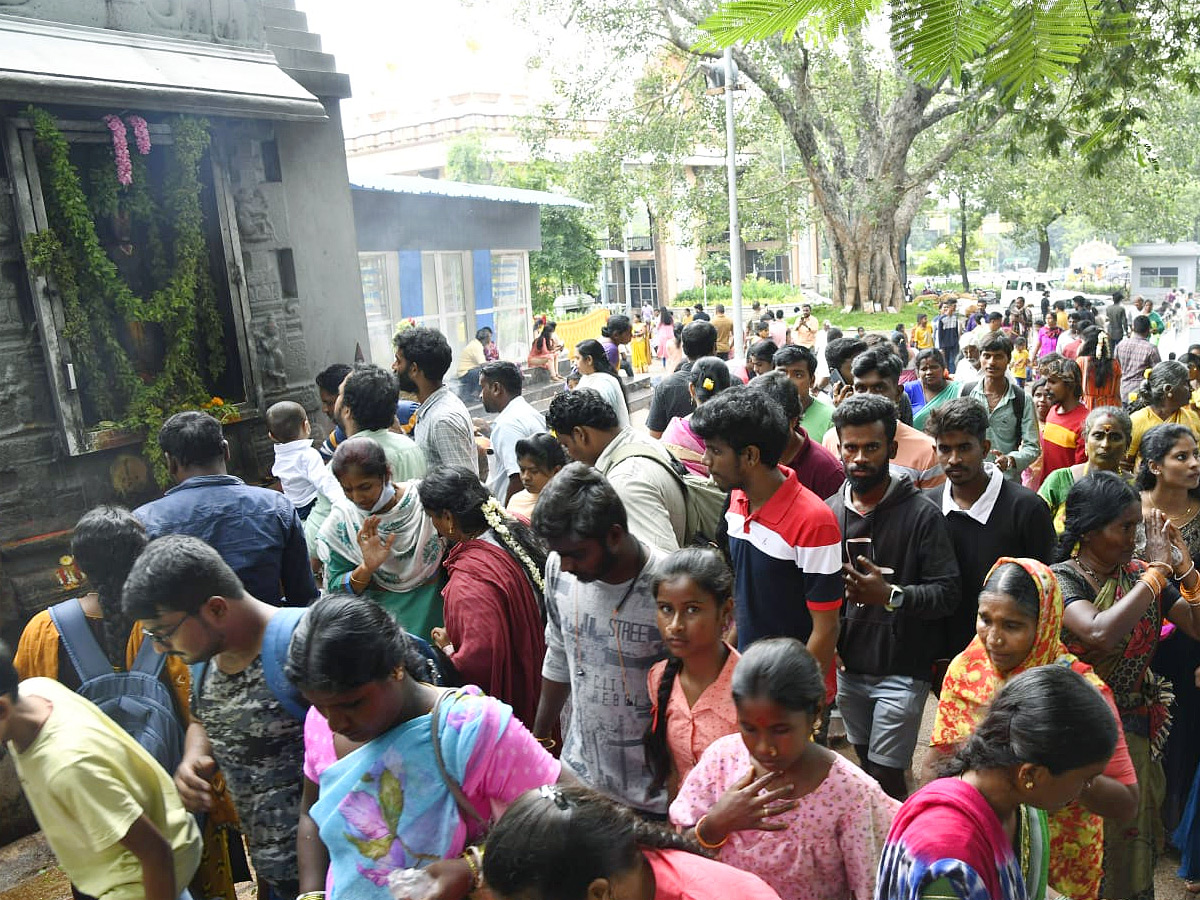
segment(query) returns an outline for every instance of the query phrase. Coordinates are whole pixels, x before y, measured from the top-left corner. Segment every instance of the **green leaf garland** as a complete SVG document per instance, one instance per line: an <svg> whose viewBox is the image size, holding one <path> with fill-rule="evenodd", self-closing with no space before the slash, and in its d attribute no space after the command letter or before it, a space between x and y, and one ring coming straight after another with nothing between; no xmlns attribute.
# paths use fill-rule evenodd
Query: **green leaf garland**
<svg viewBox="0 0 1200 900"><path fill-rule="evenodd" d="M70 158L70 146L50 113L32 106L25 111L32 124L49 228L28 237L24 247L29 268L52 279L63 301L65 321L64 335L74 351L81 390L100 417L126 429L146 428L144 452L161 484L168 483L165 465L156 438L163 421L177 411L197 408L210 398L197 362L200 343L206 348L209 378L218 380L225 367L224 328L209 270L201 195L200 164L211 140L206 120L180 116L170 120L172 134L161 208L151 198L145 161L134 155L135 183L124 189L102 171L89 173L93 190L90 202L79 173ZM168 274L164 285L145 298L134 295L101 245L93 215L113 212L123 197L130 213L150 224L149 252L153 269ZM162 371L147 383L138 377L131 359L117 337L116 325L121 321L155 323L162 328L167 349ZM164 229L173 236L173 245L162 240Z"/></svg>

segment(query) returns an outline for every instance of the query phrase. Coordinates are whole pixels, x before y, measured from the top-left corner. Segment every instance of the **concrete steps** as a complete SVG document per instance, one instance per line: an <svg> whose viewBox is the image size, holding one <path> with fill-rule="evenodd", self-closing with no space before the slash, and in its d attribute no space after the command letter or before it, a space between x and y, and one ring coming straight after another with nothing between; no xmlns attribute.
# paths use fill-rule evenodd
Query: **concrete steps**
<svg viewBox="0 0 1200 900"><path fill-rule="evenodd" d="M350 96L350 83L347 75L337 72L334 57L321 51L320 36L309 31L305 13L296 9L294 0L263 0L263 17L268 48L274 53L279 64L292 78L320 98L345 98Z"/></svg>

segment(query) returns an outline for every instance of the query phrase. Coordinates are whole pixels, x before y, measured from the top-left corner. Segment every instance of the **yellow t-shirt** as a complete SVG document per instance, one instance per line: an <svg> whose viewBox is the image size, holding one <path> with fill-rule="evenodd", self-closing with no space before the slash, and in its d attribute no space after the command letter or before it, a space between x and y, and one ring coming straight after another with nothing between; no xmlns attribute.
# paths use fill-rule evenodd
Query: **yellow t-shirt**
<svg viewBox="0 0 1200 900"><path fill-rule="evenodd" d="M474 339L465 345L460 355L457 373L460 377L474 368L482 367L487 362L484 348L478 339Z"/></svg>
<svg viewBox="0 0 1200 900"><path fill-rule="evenodd" d="M928 326L922 327L918 325L913 327L911 334L911 341L916 349L920 350L925 349L932 348L933 344L932 333L932 326Z"/></svg>
<svg viewBox="0 0 1200 900"><path fill-rule="evenodd" d="M136 820L145 813L174 849L176 888L182 893L197 869L201 854L201 835L193 818L183 807L173 780L146 750L89 701L53 680L39 677L20 682L19 694L48 700L54 708L32 744L22 753L8 743L22 787L46 838L66 874L79 890L103 900L142 900L144 896L142 867L137 858L120 843Z"/></svg>
<svg viewBox="0 0 1200 900"><path fill-rule="evenodd" d="M1131 414L1132 432L1128 457L1140 465L1139 451L1141 440L1150 429L1162 424L1179 424L1189 427L1200 442L1200 413L1188 406L1183 407L1164 422L1154 411L1152 407L1147 406Z"/></svg>
<svg viewBox="0 0 1200 900"><path fill-rule="evenodd" d="M1010 367L1014 377L1019 378L1025 378L1027 373L1029 360L1029 353L1027 349L1025 350L1015 350L1012 359Z"/></svg>

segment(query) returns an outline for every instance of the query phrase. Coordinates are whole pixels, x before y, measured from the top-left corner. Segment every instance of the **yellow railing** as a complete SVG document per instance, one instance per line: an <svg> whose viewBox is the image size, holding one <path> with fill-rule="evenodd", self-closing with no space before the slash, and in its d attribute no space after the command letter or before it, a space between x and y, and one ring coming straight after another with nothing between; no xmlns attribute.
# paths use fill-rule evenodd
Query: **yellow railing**
<svg viewBox="0 0 1200 900"><path fill-rule="evenodd" d="M567 356L573 359L575 355L575 346L580 342L590 338L599 339L601 335L601 329L606 323L610 315L608 308L600 308L580 318L558 323L555 332L557 339L564 345Z"/></svg>

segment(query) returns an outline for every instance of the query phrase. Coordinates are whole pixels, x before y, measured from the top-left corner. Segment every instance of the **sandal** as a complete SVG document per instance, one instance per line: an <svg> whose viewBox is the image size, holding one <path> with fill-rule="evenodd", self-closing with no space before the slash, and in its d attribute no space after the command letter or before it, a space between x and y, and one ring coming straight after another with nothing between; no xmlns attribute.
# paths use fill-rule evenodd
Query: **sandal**
<svg viewBox="0 0 1200 900"><path fill-rule="evenodd" d="M1188 879L1183 882L1186 891L1191 894L1200 894L1200 879Z"/></svg>

